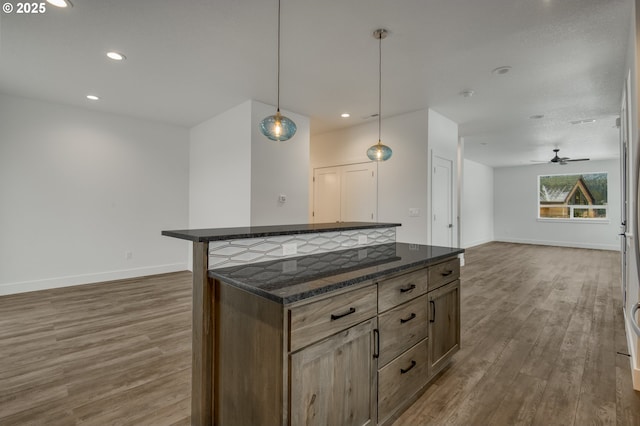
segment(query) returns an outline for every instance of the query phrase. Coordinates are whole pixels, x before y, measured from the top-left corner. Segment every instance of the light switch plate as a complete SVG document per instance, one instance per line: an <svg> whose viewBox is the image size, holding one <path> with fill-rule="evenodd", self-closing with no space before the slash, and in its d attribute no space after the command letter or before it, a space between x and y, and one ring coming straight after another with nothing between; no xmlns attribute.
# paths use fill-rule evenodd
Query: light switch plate
<svg viewBox="0 0 640 426"><path fill-rule="evenodd" d="M409 217L419 217L420 215L420 209L418 208L409 208Z"/></svg>

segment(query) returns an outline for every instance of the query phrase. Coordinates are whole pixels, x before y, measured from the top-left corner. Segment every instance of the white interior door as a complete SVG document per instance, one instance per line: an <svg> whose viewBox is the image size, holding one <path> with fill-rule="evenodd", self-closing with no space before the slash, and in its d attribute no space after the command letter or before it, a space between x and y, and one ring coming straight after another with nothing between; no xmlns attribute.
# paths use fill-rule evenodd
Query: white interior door
<svg viewBox="0 0 640 426"><path fill-rule="evenodd" d="M314 204L313 213L314 223L331 223L340 221L341 209L341 171L339 167L324 168L314 169Z"/></svg>
<svg viewBox="0 0 640 426"><path fill-rule="evenodd" d="M434 155L432 160L431 199L432 212L431 241L432 245L452 247L453 237L453 161Z"/></svg>
<svg viewBox="0 0 640 426"><path fill-rule="evenodd" d="M372 163L363 163L314 169L314 200L313 215L314 223L320 223L366 221L377 221L377 174L376 165Z"/></svg>
<svg viewBox="0 0 640 426"><path fill-rule="evenodd" d="M356 164L343 167L341 179L342 183L341 200L341 221L345 222L362 221L376 221L376 189L375 166L369 162L365 164Z"/></svg>

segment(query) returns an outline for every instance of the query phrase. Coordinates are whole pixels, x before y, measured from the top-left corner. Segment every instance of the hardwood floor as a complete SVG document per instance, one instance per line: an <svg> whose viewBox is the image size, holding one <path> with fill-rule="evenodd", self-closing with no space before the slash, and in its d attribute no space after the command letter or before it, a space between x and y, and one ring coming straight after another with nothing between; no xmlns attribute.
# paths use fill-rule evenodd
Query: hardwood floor
<svg viewBox="0 0 640 426"><path fill-rule="evenodd" d="M64 288L0 297L0 425L186 425L190 424L191 316L191 273L184 272L109 283Z"/></svg>
<svg viewBox="0 0 640 426"><path fill-rule="evenodd" d="M615 252L494 243L467 250L466 265L462 270L462 346L452 363L424 394L394 425L413 425L640 425L640 393L632 391L620 299L619 253ZM191 274L186 272L101 284L65 288L0 297L0 425L185 425L190 424Z"/></svg>

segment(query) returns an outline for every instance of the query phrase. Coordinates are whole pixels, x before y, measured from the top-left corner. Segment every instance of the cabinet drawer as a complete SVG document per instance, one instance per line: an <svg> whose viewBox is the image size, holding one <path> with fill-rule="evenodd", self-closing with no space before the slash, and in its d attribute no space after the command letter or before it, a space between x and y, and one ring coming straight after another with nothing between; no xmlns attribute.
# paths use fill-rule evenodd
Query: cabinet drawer
<svg viewBox="0 0 640 426"><path fill-rule="evenodd" d="M383 312L427 292L427 269L422 269L417 271L406 274L382 281L378 282L378 311Z"/></svg>
<svg viewBox="0 0 640 426"><path fill-rule="evenodd" d="M290 351L294 351L361 322L376 316L376 289L373 285L367 287L317 301L291 309L289 319Z"/></svg>
<svg viewBox="0 0 640 426"><path fill-rule="evenodd" d="M427 295L424 295L411 301L401 305L379 316L380 344L380 348L379 365L384 365L421 340L427 337L428 333L428 304Z"/></svg>
<svg viewBox="0 0 640 426"><path fill-rule="evenodd" d="M428 269L428 290L431 291L447 283L458 279L460 275L460 262L457 257L442 263L431 266Z"/></svg>
<svg viewBox="0 0 640 426"><path fill-rule="evenodd" d="M403 407L403 402L408 400L426 384L428 377L428 355L427 340L425 339L405 353L381 369L378 374L379 385L378 404L378 423L382 423L398 409Z"/></svg>

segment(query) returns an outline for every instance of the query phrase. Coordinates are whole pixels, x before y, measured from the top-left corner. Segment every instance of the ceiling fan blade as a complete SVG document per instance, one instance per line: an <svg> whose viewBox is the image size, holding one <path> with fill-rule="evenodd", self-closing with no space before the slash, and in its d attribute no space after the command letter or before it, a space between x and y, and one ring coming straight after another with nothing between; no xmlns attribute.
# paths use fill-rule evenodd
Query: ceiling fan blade
<svg viewBox="0 0 640 426"><path fill-rule="evenodd" d="M544 161L538 160L530 160L530 162L535 163L547 163L550 161L546 160L542 160Z"/></svg>
<svg viewBox="0 0 640 426"><path fill-rule="evenodd" d="M567 159L563 161L570 162L584 161L588 161L591 159L587 158L582 158L578 159Z"/></svg>

